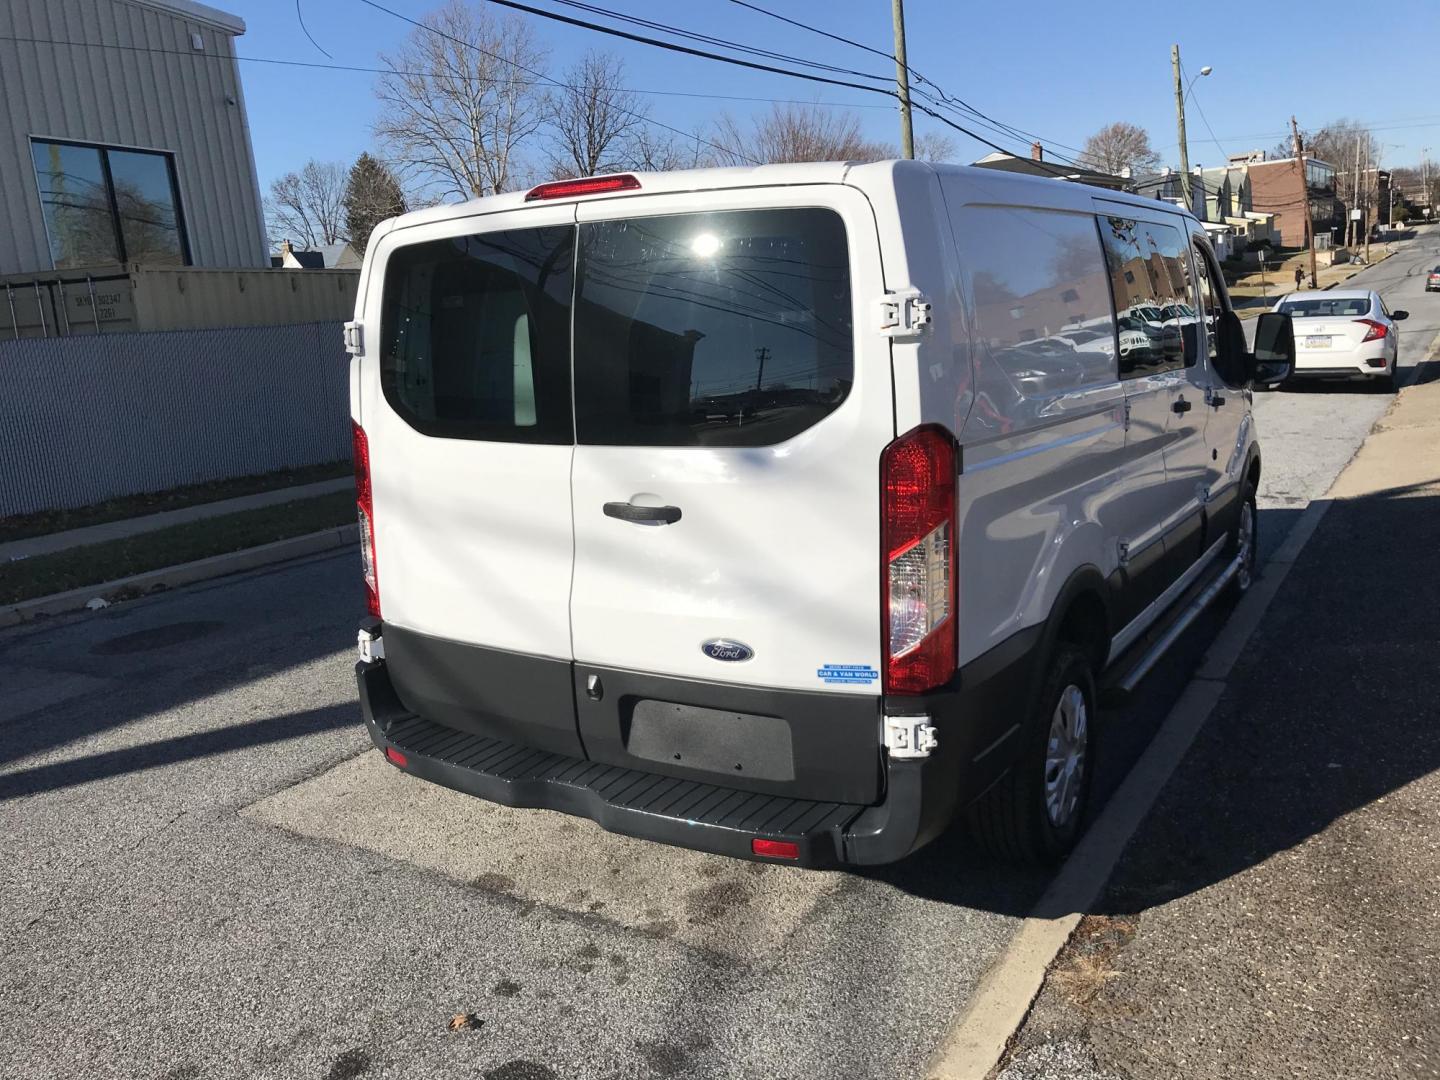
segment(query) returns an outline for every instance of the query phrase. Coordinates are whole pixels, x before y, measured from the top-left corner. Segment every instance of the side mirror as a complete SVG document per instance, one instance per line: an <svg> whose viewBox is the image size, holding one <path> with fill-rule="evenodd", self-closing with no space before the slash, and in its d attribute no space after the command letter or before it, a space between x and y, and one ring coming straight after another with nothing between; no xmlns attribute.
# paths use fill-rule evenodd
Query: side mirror
<svg viewBox="0 0 1440 1080"><path fill-rule="evenodd" d="M1250 354L1250 378L1253 383L1268 385L1282 382L1293 374L1296 357L1296 351L1292 318L1288 313L1267 312L1260 315L1257 321L1254 352Z"/></svg>
<svg viewBox="0 0 1440 1080"><path fill-rule="evenodd" d="M1408 318L1409 312L1401 309L1391 312L1390 317L1392 321L1402 321Z"/></svg>

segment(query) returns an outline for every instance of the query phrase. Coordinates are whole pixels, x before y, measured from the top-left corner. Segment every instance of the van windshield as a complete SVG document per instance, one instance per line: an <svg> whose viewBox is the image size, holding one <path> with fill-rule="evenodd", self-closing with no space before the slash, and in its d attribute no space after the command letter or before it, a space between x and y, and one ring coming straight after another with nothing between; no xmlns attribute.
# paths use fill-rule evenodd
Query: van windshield
<svg viewBox="0 0 1440 1080"><path fill-rule="evenodd" d="M791 438L839 406L853 382L853 337L849 264L843 221L832 210L789 208L625 219L580 224L574 332L576 434L581 444L760 446Z"/></svg>

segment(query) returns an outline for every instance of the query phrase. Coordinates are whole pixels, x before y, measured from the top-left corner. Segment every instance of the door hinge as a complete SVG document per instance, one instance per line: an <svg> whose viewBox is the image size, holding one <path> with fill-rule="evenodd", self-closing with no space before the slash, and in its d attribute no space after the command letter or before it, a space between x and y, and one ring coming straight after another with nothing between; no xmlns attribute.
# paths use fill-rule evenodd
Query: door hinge
<svg viewBox="0 0 1440 1080"><path fill-rule="evenodd" d="M344 343L347 353L351 355L358 355L362 353L363 347L363 323L354 321L344 323Z"/></svg>
<svg viewBox="0 0 1440 1080"><path fill-rule="evenodd" d="M1125 541L1119 541L1117 546L1118 548L1118 562L1121 567L1127 566L1130 560L1131 552L1129 543Z"/></svg>
<svg viewBox="0 0 1440 1080"><path fill-rule="evenodd" d="M939 746L935 726L931 725L929 715L909 716L888 716L884 716L884 744L891 757L899 759L913 759L930 757L931 752Z"/></svg>
<svg viewBox="0 0 1440 1080"><path fill-rule="evenodd" d="M1128 432L1131 424L1131 401L1127 398L1123 404L1123 424L1124 430Z"/></svg>
<svg viewBox="0 0 1440 1080"><path fill-rule="evenodd" d="M875 311L876 327L878 332L893 339L918 337L932 321L930 301L917 289L909 288L890 293L876 301Z"/></svg>

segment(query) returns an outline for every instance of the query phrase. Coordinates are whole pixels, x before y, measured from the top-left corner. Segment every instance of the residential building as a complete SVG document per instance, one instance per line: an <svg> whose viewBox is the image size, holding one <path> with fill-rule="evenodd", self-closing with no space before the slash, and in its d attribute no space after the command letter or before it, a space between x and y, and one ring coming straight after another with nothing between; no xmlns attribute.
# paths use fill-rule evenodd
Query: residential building
<svg viewBox="0 0 1440 1080"><path fill-rule="evenodd" d="M1337 195L1335 167L1329 163L1313 158L1304 158L1304 177L1301 172L1301 159L1293 157L1284 159L1252 161L1245 166L1249 178L1251 203L1254 211L1273 213L1280 245L1289 248L1304 247L1306 242L1305 217L1307 209L1316 235L1329 234L1332 229L1344 227L1344 208Z"/></svg>
<svg viewBox="0 0 1440 1080"><path fill-rule="evenodd" d="M1133 189L1129 178L1059 162L1046 161L1041 143L1032 143L1030 158L1023 158L1004 152L995 152L971 163L978 167L1072 181L1113 190L1128 191Z"/></svg>
<svg viewBox="0 0 1440 1080"><path fill-rule="evenodd" d="M0 66L5 88L0 103L0 275L82 271L123 265L226 268L269 267L268 245L235 45L246 26L240 18L192 0L8 0L0 6Z"/></svg>
<svg viewBox="0 0 1440 1080"><path fill-rule="evenodd" d="M277 253L270 258L271 267L291 269L322 269L361 270L364 258L351 242L345 241L321 246L308 250L296 249L289 240L282 240Z"/></svg>
<svg viewBox="0 0 1440 1080"><path fill-rule="evenodd" d="M1159 172L1140 177L1134 181L1133 190L1140 194L1184 206L1182 175L1178 170L1166 167ZM1197 169L1190 175L1190 209L1200 220L1208 220L1208 210L1207 191L1201 171Z"/></svg>

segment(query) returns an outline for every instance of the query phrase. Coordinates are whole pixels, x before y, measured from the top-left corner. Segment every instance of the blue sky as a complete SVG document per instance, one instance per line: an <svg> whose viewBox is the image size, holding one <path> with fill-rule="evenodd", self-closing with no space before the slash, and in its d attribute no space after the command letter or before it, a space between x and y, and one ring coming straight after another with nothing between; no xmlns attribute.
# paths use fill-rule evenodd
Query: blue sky
<svg viewBox="0 0 1440 1080"><path fill-rule="evenodd" d="M1432 101L1440 4L1433 0L1395 0L1358 18L1353 0L1266 0L1178 6L1097 0L1010 0L1004 4L955 0L907 0L909 67L1006 124L1039 134L1062 155L1106 123L1122 119L1145 127L1168 164L1177 162L1169 46L1178 41L1189 75L1210 64L1213 74L1196 82L1187 112L1190 164L1217 164L1224 153L1271 147L1285 135L1292 111L1306 128L1346 115L1374 124L1387 166L1418 163L1422 146L1440 154L1440 102ZM769 108L765 102L673 96L673 92L855 104L870 137L898 141L896 112L879 97L684 57L521 14L549 47L556 73L590 47L606 48L624 58L633 87L672 93L645 97L655 118L687 130L727 110L741 117ZM261 186L311 157L348 161L374 144L369 129L376 112L372 75L242 63ZM894 73L891 62L722 0L595 0L605 7L750 44L877 74ZM307 27L336 63L379 67L378 54L397 45L411 27L356 0L300 0ZM328 63L299 29L294 0L210 0L245 19L249 28L237 45L242 56ZM891 41L890 4L884 0L767 0L771 11L889 51ZM436 5L428 0L386 0L387 5L416 17ZM966 162L991 150L952 131ZM946 129L930 118L917 117L917 132ZM998 140L1014 151L1025 152L1023 139ZM530 0L536 6L566 11L550 0ZM1353 42L1345 36L1348 23L1358 26Z"/></svg>

